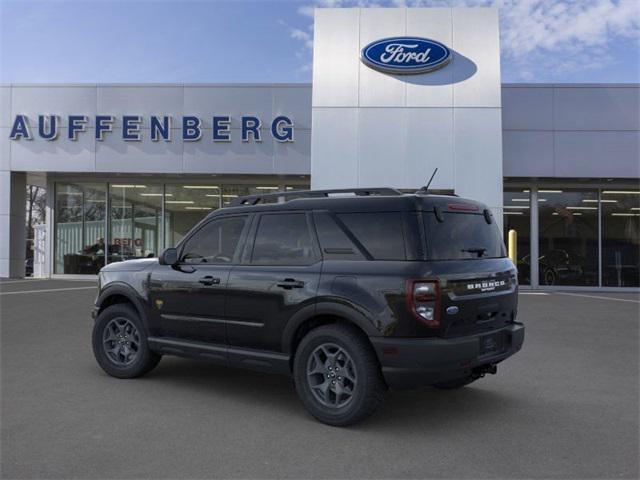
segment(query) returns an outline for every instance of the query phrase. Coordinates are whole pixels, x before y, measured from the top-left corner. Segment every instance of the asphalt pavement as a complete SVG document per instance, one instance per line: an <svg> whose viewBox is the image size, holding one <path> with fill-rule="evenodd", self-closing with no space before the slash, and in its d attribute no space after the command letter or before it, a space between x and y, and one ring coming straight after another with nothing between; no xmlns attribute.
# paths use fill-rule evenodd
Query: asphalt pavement
<svg viewBox="0 0 640 480"><path fill-rule="evenodd" d="M96 294L95 283L77 281L29 280L0 282L1 388L1 457L3 478L392 478L639 478L639 322L640 300L637 294L584 293L521 294L519 317L528 326L523 350L500 366L497 373L458 391L423 390L388 394L382 408L367 422L351 428L328 427L315 421L303 409L288 378L214 366L185 359L165 357L152 373L141 379L119 380L107 376L98 368L90 349L90 308Z"/></svg>

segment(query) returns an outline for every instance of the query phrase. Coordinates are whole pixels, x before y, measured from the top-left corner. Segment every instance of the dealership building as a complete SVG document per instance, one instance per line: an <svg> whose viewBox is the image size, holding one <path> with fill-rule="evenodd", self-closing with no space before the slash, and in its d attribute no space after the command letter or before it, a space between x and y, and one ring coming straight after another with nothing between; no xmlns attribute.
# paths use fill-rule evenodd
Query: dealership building
<svg viewBox="0 0 640 480"><path fill-rule="evenodd" d="M487 203L506 232L512 228L518 232L518 265L521 284L534 288L639 289L640 277L640 84L501 84L498 12L492 8L413 8L365 9L316 9L312 84L99 84L57 85L13 84L0 86L0 278L25 276L25 192L27 183L47 187L46 225L36 229L35 253L36 273L41 276L92 276L106 263L157 255L163 248L175 245L203 216L242 195L313 188L392 187L411 192L424 185L437 167L430 190L473 198Z"/></svg>

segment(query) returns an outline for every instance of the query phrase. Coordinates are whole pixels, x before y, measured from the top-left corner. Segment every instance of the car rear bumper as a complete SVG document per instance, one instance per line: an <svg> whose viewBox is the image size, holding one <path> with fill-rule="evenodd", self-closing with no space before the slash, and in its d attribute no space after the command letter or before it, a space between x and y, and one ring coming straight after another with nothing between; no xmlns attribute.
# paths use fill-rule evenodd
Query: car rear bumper
<svg viewBox="0 0 640 480"><path fill-rule="evenodd" d="M463 377L473 374L473 370L483 366L496 364L506 359L521 349L524 339L524 325L515 323L506 327L481 334L452 338L406 338L370 337L381 365L383 375L388 386L394 390L416 388ZM497 335L501 346L494 352L481 354L481 345L487 335Z"/></svg>

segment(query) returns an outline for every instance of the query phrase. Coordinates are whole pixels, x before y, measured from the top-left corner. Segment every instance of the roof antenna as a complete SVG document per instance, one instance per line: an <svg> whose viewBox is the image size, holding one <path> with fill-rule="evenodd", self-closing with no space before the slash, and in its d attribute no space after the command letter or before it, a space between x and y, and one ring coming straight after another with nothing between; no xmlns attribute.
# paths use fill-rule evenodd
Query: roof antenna
<svg viewBox="0 0 640 480"><path fill-rule="evenodd" d="M438 170L438 168L436 167L427 184L419 189L417 193L427 193L430 186Z"/></svg>

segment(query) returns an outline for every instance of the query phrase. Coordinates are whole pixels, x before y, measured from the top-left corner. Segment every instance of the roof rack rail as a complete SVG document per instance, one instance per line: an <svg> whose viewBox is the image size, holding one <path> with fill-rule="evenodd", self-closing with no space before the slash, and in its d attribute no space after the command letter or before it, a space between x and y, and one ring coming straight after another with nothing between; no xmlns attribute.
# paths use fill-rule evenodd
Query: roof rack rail
<svg viewBox="0 0 640 480"><path fill-rule="evenodd" d="M394 196L403 195L401 191L391 188L355 188L351 189L312 190L304 190L283 192L264 194L257 194L239 197L230 202L226 207L247 206L256 205L262 203L266 200L273 199L281 199L286 202L288 197L295 197L295 199L304 198L326 198L335 195L351 193L356 196Z"/></svg>

